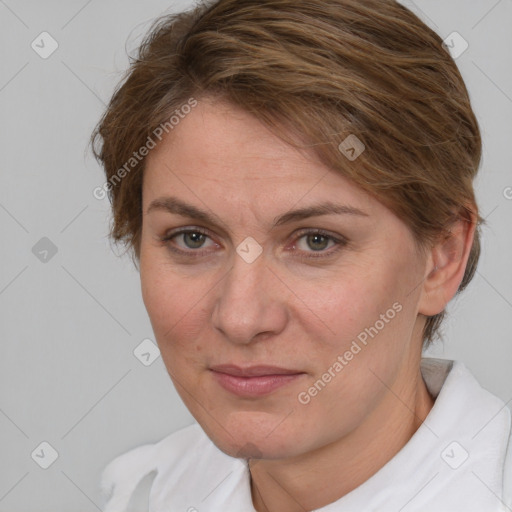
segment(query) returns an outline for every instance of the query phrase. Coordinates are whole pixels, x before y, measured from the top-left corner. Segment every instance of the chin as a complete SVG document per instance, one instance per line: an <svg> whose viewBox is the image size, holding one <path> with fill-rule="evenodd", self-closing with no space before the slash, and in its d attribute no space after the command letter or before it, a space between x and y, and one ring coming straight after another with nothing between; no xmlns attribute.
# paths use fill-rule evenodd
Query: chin
<svg viewBox="0 0 512 512"><path fill-rule="evenodd" d="M287 458L298 454L296 449L304 443L290 431L290 425L279 424L283 419L266 413L245 411L232 413L227 417L222 426L211 422L211 418L206 424L198 420L203 429L217 447L227 455L238 458L271 459Z"/></svg>

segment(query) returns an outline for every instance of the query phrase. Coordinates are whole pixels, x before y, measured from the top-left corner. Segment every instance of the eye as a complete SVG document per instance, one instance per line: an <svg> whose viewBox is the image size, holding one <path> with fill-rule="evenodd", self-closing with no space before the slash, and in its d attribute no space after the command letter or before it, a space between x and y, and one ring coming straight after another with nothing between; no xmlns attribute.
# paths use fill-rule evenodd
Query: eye
<svg viewBox="0 0 512 512"><path fill-rule="evenodd" d="M305 258L326 257L331 255L347 244L347 240L342 237L338 238L322 230L317 229L315 230L302 231L295 240L293 248L298 247L300 251L306 253L303 257ZM334 247L334 250L325 250Z"/></svg>
<svg viewBox="0 0 512 512"><path fill-rule="evenodd" d="M199 228L186 228L167 234L160 240L167 245L170 250L179 254L190 255L201 255L202 251L197 250L210 246L205 246L205 242L209 239L213 243L209 245L212 246L218 245L213 242L205 231Z"/></svg>
<svg viewBox="0 0 512 512"><path fill-rule="evenodd" d="M188 227L174 231L163 236L160 240L167 246L169 250L179 255L194 257L200 257L206 254L209 250L200 250L212 247L219 247L219 244L213 241L206 230L198 227ZM332 255L348 243L344 237L336 237L325 231L318 229L310 229L308 230L303 230L296 235L291 246L293 250L298 249L300 258L311 258L328 257Z"/></svg>

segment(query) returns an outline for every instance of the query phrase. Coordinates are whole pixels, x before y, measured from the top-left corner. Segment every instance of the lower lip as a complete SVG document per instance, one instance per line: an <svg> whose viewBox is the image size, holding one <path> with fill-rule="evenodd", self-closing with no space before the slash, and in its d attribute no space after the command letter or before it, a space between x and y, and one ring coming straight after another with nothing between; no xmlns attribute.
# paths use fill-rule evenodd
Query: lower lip
<svg viewBox="0 0 512 512"><path fill-rule="evenodd" d="M267 375L251 377L243 377L212 371L214 377L221 386L228 391L236 395L243 397L256 397L268 394L297 379L304 374L289 374Z"/></svg>

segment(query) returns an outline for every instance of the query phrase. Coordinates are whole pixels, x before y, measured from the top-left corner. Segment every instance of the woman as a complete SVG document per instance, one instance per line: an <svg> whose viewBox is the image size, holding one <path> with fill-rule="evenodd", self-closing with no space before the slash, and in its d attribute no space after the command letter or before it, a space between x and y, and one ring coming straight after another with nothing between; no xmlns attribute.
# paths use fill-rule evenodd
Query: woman
<svg viewBox="0 0 512 512"><path fill-rule="evenodd" d="M102 476L107 511L362 511L498 511L512 508L511 415L501 401L483 389L461 363L422 358L422 350L438 333L447 303L472 280L478 260L480 218L472 184L482 155L480 133L462 78L439 37L403 6L390 0L222 0L156 21L93 136L96 154L104 167L114 215L112 238L128 246L140 271L143 297L166 368L179 394L198 423L153 444L139 447L111 461Z"/></svg>

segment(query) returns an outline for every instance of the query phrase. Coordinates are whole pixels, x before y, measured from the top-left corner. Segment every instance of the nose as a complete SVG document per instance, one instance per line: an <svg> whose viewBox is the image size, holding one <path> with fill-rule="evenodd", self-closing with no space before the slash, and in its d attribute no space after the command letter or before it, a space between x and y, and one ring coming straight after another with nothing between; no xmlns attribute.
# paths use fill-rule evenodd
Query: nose
<svg viewBox="0 0 512 512"><path fill-rule="evenodd" d="M284 330L288 317L285 301L286 293L282 285L268 266L263 254L250 264L235 253L233 266L218 288L218 293L212 314L212 319L214 327L221 332L228 341L237 344L250 344L255 338L259 339L278 334Z"/></svg>

